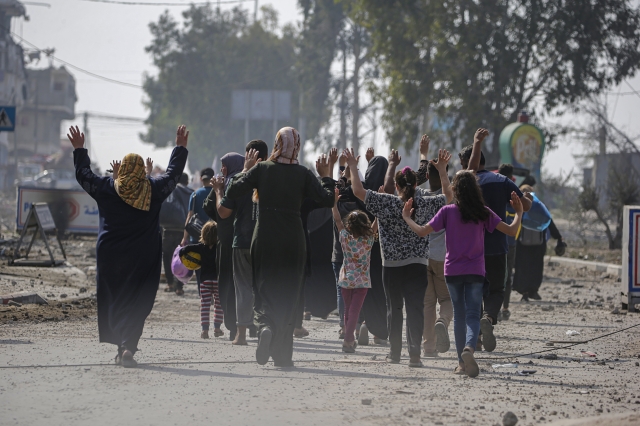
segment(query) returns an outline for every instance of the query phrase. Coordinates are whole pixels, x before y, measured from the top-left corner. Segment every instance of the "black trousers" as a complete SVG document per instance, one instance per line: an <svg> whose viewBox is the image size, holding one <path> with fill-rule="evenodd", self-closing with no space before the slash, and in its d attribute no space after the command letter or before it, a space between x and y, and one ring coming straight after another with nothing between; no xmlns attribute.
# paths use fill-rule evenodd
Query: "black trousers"
<svg viewBox="0 0 640 426"><path fill-rule="evenodd" d="M407 317L406 326L408 347L410 356L420 356L424 323L424 298L427 286L427 265L416 263L398 267L383 267L383 282L387 303L387 321L389 333L390 349L390 356L394 359L399 359L401 355L402 343L403 309L403 300L406 307Z"/></svg>
<svg viewBox="0 0 640 426"><path fill-rule="evenodd" d="M177 288L182 288L183 286L182 282L174 277L171 268L173 254L175 250L181 243L184 233L184 231L163 229L162 238L162 252L165 275L168 285Z"/></svg>
<svg viewBox="0 0 640 426"><path fill-rule="evenodd" d="M504 300L505 290L505 285L507 273L507 253L497 255L485 255L485 260L486 278L489 283L488 291L484 295L483 299L484 305L484 310L483 314L491 317L493 325L496 324L498 315Z"/></svg>
<svg viewBox="0 0 640 426"><path fill-rule="evenodd" d="M513 275L515 265L516 253L516 246L509 246L509 250L507 254L507 272L503 305L504 310L509 308L511 292L512 291Z"/></svg>

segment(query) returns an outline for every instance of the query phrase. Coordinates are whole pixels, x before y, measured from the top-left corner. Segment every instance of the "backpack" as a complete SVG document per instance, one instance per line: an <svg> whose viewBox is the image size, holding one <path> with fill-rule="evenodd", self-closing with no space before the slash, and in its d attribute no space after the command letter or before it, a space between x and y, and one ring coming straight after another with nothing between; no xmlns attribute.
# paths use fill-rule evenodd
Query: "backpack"
<svg viewBox="0 0 640 426"><path fill-rule="evenodd" d="M170 195L166 198L161 207L159 218L160 227L171 229L184 229L189 207L189 200L193 191L189 188L182 185L177 185Z"/></svg>

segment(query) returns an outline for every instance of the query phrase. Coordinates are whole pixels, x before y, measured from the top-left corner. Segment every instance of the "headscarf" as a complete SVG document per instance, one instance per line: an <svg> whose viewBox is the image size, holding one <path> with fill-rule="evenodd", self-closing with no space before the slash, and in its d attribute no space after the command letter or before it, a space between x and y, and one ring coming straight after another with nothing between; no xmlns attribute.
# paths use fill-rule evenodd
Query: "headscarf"
<svg viewBox="0 0 640 426"><path fill-rule="evenodd" d="M365 178L363 183L363 187L374 191L378 191L379 187L383 185L385 178L388 166L388 161L385 157L381 156L376 156L371 159L368 165L368 167L365 174Z"/></svg>
<svg viewBox="0 0 640 426"><path fill-rule="evenodd" d="M224 155L221 159L221 163L226 167L227 171L224 182L225 191L234 176L239 173L243 170L244 166L245 157L235 152L231 152Z"/></svg>
<svg viewBox="0 0 640 426"><path fill-rule="evenodd" d="M279 130L276 136L274 148L270 157L269 160L279 163L288 164L299 164L297 159L300 149L300 136L298 131L291 127L284 127Z"/></svg>
<svg viewBox="0 0 640 426"><path fill-rule="evenodd" d="M142 157L137 154L130 153L125 156L118 171L118 176L114 183L114 186L117 193L124 202L137 209L145 211L149 211L151 202L151 184L146 175L145 165Z"/></svg>

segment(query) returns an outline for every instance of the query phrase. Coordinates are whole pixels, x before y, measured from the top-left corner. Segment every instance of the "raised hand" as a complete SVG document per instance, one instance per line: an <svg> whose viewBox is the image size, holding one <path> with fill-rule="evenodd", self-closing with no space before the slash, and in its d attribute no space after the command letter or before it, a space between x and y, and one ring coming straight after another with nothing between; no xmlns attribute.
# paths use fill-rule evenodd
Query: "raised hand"
<svg viewBox="0 0 640 426"><path fill-rule="evenodd" d="M401 157L396 149L392 149L390 155L389 153L388 159L389 163L394 166L398 166L399 165L401 161Z"/></svg>
<svg viewBox="0 0 640 426"><path fill-rule="evenodd" d="M115 160L111 162L111 163L113 178L114 180L117 179L120 166L121 166L121 162L116 160Z"/></svg>
<svg viewBox="0 0 640 426"><path fill-rule="evenodd" d="M339 189L335 187L334 192L335 197L334 202L334 207L336 207L339 199L340 197L339 193Z"/></svg>
<svg viewBox="0 0 640 426"><path fill-rule="evenodd" d="M225 178L221 176L217 176L219 177L213 177L209 182L209 186L213 188L214 191L219 192L224 190L224 184Z"/></svg>
<svg viewBox="0 0 640 426"><path fill-rule="evenodd" d="M145 169L146 171L146 175L149 176L151 175L153 168L153 162L151 158L147 158L146 161Z"/></svg>
<svg viewBox="0 0 640 426"><path fill-rule="evenodd" d="M430 144L430 140L429 136L425 134L426 135L423 135L421 139L419 148L421 160L426 160L428 157L428 153Z"/></svg>
<svg viewBox="0 0 640 426"><path fill-rule="evenodd" d="M255 166L255 164L259 163L261 160L258 156L259 154L257 150L252 148L246 153L245 158L243 172L246 172Z"/></svg>
<svg viewBox="0 0 640 426"><path fill-rule="evenodd" d="M339 159L339 166L342 167L346 165L346 157L344 156L344 152L340 154Z"/></svg>
<svg viewBox="0 0 640 426"><path fill-rule="evenodd" d="M84 133L80 132L78 126L71 126L67 135L67 136L71 143L74 149L79 149L84 148L85 138Z"/></svg>
<svg viewBox="0 0 640 426"><path fill-rule="evenodd" d="M329 152L328 156L331 167L333 167L338 160L338 149L334 147L329 150Z"/></svg>
<svg viewBox="0 0 640 426"><path fill-rule="evenodd" d="M445 173L446 175L446 169L447 165L451 158L451 155L448 151L444 149L440 149L438 155L438 161L436 162L430 159L430 163L434 165L439 172L440 174Z"/></svg>
<svg viewBox="0 0 640 426"><path fill-rule="evenodd" d="M349 168L357 169L357 165L360 157L355 157L354 153L352 149L345 149L343 152L343 156L345 157L347 165L349 166Z"/></svg>
<svg viewBox="0 0 640 426"><path fill-rule="evenodd" d="M375 153L374 148L370 147L366 150L365 158L368 164L375 155Z"/></svg>
<svg viewBox="0 0 640 426"><path fill-rule="evenodd" d="M186 130L186 125L180 125L177 130L176 137L176 146L187 147L189 133L190 132Z"/></svg>
<svg viewBox="0 0 640 426"><path fill-rule="evenodd" d="M489 132L487 129L483 128L479 128L476 132L474 136L474 143L477 142L481 142L488 136Z"/></svg>
<svg viewBox="0 0 640 426"><path fill-rule="evenodd" d="M404 204L403 208L402 213L403 218L408 218L412 217L414 211L413 206L413 198L411 198Z"/></svg>
<svg viewBox="0 0 640 426"><path fill-rule="evenodd" d="M513 208L516 212L517 214L522 215L523 213L523 206L520 197L514 192L511 193L511 199L510 203Z"/></svg>
<svg viewBox="0 0 640 426"><path fill-rule="evenodd" d="M318 159L316 162L316 170L321 178L328 177L330 177L331 170L329 162L329 160L326 154L322 154Z"/></svg>

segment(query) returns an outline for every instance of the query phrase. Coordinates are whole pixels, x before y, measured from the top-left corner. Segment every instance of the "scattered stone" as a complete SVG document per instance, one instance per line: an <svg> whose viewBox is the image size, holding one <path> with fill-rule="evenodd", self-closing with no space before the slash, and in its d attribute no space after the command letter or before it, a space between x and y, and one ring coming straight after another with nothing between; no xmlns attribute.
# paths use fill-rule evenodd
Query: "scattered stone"
<svg viewBox="0 0 640 426"><path fill-rule="evenodd" d="M503 418L503 426L514 426L518 423L518 419L516 415L512 412L508 411L510 412L505 413L504 417Z"/></svg>
<svg viewBox="0 0 640 426"><path fill-rule="evenodd" d="M550 305L545 305L547 306L542 306L541 309L543 311L553 311L554 309L554 307Z"/></svg>
<svg viewBox="0 0 640 426"><path fill-rule="evenodd" d="M611 312L611 314L620 314L620 308L616 306Z"/></svg>
<svg viewBox="0 0 640 426"><path fill-rule="evenodd" d="M68 297L67 294L63 294L65 293L61 294L60 293L60 298L67 298Z"/></svg>
<svg viewBox="0 0 640 426"><path fill-rule="evenodd" d="M372 400L370 399L362 399L361 401L362 405L370 405L372 404Z"/></svg>
<svg viewBox="0 0 640 426"><path fill-rule="evenodd" d="M640 366L640 362L635 362L635 366L638 366L636 367Z"/></svg>
<svg viewBox="0 0 640 426"><path fill-rule="evenodd" d="M553 353L548 354L544 355L541 357L546 360L557 360L558 358L557 354Z"/></svg>
<svg viewBox="0 0 640 426"><path fill-rule="evenodd" d="M79 289L80 294L81 293L83 293L87 292L87 289L83 287Z"/></svg>
<svg viewBox="0 0 640 426"><path fill-rule="evenodd" d="M22 304L14 301L12 300L11 299L8 303L9 306L22 307Z"/></svg>

